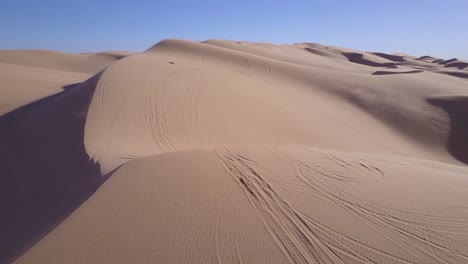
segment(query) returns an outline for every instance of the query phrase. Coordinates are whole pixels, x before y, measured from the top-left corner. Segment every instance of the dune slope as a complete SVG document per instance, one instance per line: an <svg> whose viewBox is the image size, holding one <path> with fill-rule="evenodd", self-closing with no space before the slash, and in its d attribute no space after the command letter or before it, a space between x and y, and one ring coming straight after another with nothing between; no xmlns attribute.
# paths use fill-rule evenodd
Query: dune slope
<svg viewBox="0 0 468 264"><path fill-rule="evenodd" d="M97 193L42 241L21 258L17 263L181 263L185 262L200 263L382 263L461 263L468 261L468 226L466 201L468 197L466 191L468 169L450 165L400 158L318 150L306 148L285 148L267 147L237 150L224 149L170 153L145 158L127 163L100 188Z"/></svg>

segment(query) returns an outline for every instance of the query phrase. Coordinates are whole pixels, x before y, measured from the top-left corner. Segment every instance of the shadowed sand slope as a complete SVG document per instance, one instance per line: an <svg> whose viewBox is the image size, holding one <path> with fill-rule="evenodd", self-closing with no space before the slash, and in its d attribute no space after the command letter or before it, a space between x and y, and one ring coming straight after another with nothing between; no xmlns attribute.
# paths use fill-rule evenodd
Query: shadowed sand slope
<svg viewBox="0 0 468 264"><path fill-rule="evenodd" d="M82 84L78 84L59 94L42 99L0 117L0 172L2 183L0 187L0 207L5 217L0 218L0 249L0 262L13 257L30 246L53 228L56 223L62 219L94 191L103 179L100 174L99 165L90 161L85 149L83 138L87 107L93 93L97 76Z"/></svg>
<svg viewBox="0 0 468 264"><path fill-rule="evenodd" d="M46 55L73 61L73 72L67 75L35 57L29 61L27 56L15 65L7 63L0 64L5 71L14 71L25 92L36 82L41 87L55 78L54 87L66 86L66 91L17 109L10 102L10 112L0 118L1 163L5 182L4 212L13 217L3 220L8 236L0 239L8 257L15 257L55 226L53 230L18 259L18 263L378 263L463 263L468 261L468 214L466 189L468 185L466 116L467 79L457 67L446 68L449 62L427 56L419 58L406 55L359 51L311 43L289 45L213 40L198 42L165 39L141 54L109 53L74 55ZM87 81L80 67L98 70L98 64L107 68ZM115 172L101 187L106 175ZM17 246L7 246L11 239ZM81 202L89 199L71 213Z"/></svg>
<svg viewBox="0 0 468 264"><path fill-rule="evenodd" d="M468 96L441 96L437 97L433 97L428 99L429 102L442 108L447 111L450 118L451 125L450 132L448 140L448 149L450 153L457 158L462 161L466 164L468 164L468 141L466 137L468 134Z"/></svg>

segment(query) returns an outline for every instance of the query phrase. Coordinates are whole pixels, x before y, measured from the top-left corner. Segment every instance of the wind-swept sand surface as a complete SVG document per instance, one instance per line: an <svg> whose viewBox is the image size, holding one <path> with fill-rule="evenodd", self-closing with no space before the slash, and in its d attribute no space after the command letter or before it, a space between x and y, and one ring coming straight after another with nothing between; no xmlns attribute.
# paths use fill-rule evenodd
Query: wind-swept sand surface
<svg viewBox="0 0 468 264"><path fill-rule="evenodd" d="M211 40L199 43L180 40L164 40L143 53L135 54L119 52L73 55L42 51L0 51L1 102L0 139L1 208L6 217L1 220L0 261L25 263L468 263L468 118L468 83L466 61L360 51L311 43L289 45Z"/></svg>
<svg viewBox="0 0 468 264"><path fill-rule="evenodd" d="M0 114L4 114L21 106L47 96L58 93L71 84L82 82L117 60L132 54L127 52L106 52L94 54L81 54L79 55L40 50L0 50L0 79L3 83L0 87Z"/></svg>

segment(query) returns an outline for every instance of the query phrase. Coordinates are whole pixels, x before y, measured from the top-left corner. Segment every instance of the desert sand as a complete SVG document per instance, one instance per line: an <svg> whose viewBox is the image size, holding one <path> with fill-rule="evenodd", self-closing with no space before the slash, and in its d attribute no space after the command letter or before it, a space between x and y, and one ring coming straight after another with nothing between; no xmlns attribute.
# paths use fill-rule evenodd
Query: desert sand
<svg viewBox="0 0 468 264"><path fill-rule="evenodd" d="M0 50L0 196L0 263L379 263L468 263L468 62L462 60L361 51L312 43L284 45L216 40L197 42L169 39L160 42L142 53L114 52L70 54L38 50Z"/></svg>

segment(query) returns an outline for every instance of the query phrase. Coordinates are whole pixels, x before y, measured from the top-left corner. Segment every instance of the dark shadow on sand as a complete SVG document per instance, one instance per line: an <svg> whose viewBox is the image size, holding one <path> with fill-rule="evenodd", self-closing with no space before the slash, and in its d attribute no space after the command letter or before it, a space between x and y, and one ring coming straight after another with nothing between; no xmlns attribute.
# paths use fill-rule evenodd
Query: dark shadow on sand
<svg viewBox="0 0 468 264"><path fill-rule="evenodd" d="M397 68L396 64L394 63L380 63L372 61L365 59L363 54L357 53L351 53L343 52L342 54L351 62L361 64L368 66L375 67L380 67Z"/></svg>
<svg viewBox="0 0 468 264"><path fill-rule="evenodd" d="M446 68L454 67L460 69L458 70L462 70L468 67L468 63L464 62L451 62L453 63L449 63L444 66Z"/></svg>
<svg viewBox="0 0 468 264"><path fill-rule="evenodd" d="M406 60L402 57L404 56L393 55L384 53L376 52L374 52L370 53L380 57L387 59L394 62L403 62Z"/></svg>
<svg viewBox="0 0 468 264"><path fill-rule="evenodd" d="M457 61L457 59L455 58L451 58L453 59L443 60L439 62L438 63L438 64L445 65L451 63L455 61Z"/></svg>
<svg viewBox="0 0 468 264"><path fill-rule="evenodd" d="M439 73L449 75L456 77L468 79L468 72L458 71L437 71L437 73Z"/></svg>
<svg viewBox="0 0 468 264"><path fill-rule="evenodd" d="M84 130L87 111L98 80L99 74L83 83L66 86L62 92L34 102L19 108L0 117L0 207L1 211L0 226L0 263L10 263L48 233L96 191L106 178L101 175L99 165L90 160L86 152L84 142Z"/></svg>
<svg viewBox="0 0 468 264"><path fill-rule="evenodd" d="M403 71L399 72L385 71L376 71L371 75L387 75L404 74L411 74L424 72L421 70L413 70L411 71Z"/></svg>
<svg viewBox="0 0 468 264"><path fill-rule="evenodd" d="M441 108L445 110L449 116L450 120L450 129L447 144L448 151L457 159L463 163L468 164L468 96L455 96L451 97L444 97L432 98L428 99L428 102Z"/></svg>
<svg viewBox="0 0 468 264"><path fill-rule="evenodd" d="M438 59L431 56L425 55L423 56L422 56L418 58L415 59L415 60L428 62L432 62Z"/></svg>

